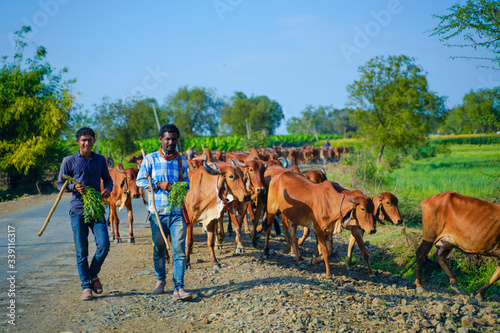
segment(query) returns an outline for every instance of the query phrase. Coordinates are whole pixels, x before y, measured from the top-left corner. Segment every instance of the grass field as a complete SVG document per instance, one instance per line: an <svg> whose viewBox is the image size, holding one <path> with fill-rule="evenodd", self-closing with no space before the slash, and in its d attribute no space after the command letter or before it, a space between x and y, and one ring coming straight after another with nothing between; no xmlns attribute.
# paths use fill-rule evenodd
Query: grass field
<svg viewBox="0 0 500 333"><path fill-rule="evenodd" d="M409 162L393 172L390 177L396 192L402 193L406 196L410 196L418 200L422 200L435 194L451 190L463 194L487 200L498 198L500 186L500 144L480 145L462 144L464 145L448 145L449 153L442 153L435 157Z"/></svg>

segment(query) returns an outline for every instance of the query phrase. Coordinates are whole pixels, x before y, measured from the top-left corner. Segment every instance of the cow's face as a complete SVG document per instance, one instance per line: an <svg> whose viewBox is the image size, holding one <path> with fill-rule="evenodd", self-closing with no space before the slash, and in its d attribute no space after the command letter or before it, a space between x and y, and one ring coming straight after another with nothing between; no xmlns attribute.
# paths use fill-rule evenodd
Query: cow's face
<svg viewBox="0 0 500 333"><path fill-rule="evenodd" d="M228 188L224 189L229 193L233 195L238 201L242 202L249 201L251 197L249 193L245 187L244 179L244 175L241 169L236 166L225 163L220 166L221 182Z"/></svg>
<svg viewBox="0 0 500 333"><path fill-rule="evenodd" d="M117 164L117 170L122 174L123 178L122 177L121 187L124 192L125 193L129 194L134 198L138 198L140 197L140 193L138 188L136 184L137 175L138 173L138 169L136 168L131 168L123 169L121 164Z"/></svg>
<svg viewBox="0 0 500 333"><path fill-rule="evenodd" d="M352 216L358 226L366 232L372 234L376 233L375 221L373 216L374 206L372 199L365 196L356 196L352 198L347 199L354 204L354 208Z"/></svg>
<svg viewBox="0 0 500 333"><path fill-rule="evenodd" d="M266 168L263 162L256 160L252 160L245 162L244 168L246 188L247 190L259 195L265 194L266 190L263 184L264 176L264 172Z"/></svg>
<svg viewBox="0 0 500 333"><path fill-rule="evenodd" d="M384 220L389 221L397 225L403 223L403 220L400 214L398 207L398 200L396 196L389 192L384 192L379 195L373 198L373 203L374 201L376 215L379 220Z"/></svg>

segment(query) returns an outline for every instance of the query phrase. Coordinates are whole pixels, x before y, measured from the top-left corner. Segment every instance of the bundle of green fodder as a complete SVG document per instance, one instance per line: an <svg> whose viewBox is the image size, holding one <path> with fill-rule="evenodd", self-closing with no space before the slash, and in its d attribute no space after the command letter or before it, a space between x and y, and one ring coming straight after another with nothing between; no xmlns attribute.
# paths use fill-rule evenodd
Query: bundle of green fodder
<svg viewBox="0 0 500 333"><path fill-rule="evenodd" d="M175 182L171 187L167 202L168 210L170 212L174 209L181 207L188 190L188 183L186 182Z"/></svg>
<svg viewBox="0 0 500 333"><path fill-rule="evenodd" d="M104 199L99 192L98 192L93 188L87 186L83 195L82 193L82 199L84 206L84 219L85 223L91 223L89 222L100 220L104 215L105 210L107 203ZM66 179L77 184L81 184L80 182L73 178L67 175L63 175Z"/></svg>

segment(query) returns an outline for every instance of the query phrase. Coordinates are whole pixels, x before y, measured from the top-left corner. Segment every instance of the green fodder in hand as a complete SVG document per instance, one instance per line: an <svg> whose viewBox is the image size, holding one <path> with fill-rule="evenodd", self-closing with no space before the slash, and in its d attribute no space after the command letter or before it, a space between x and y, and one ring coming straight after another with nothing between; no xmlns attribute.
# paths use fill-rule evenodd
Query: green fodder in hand
<svg viewBox="0 0 500 333"><path fill-rule="evenodd" d="M174 209L181 207L183 203L185 195L187 194L188 184L187 182L177 182L172 185L171 190L168 197L167 204L168 209L167 207L168 212L170 212Z"/></svg>
<svg viewBox="0 0 500 333"><path fill-rule="evenodd" d="M81 195L84 206L84 219L85 223L88 223L102 219L105 213L106 203L101 194L91 187L86 187L85 193ZM77 180L67 175L63 175L66 179L75 183L76 184L81 184Z"/></svg>

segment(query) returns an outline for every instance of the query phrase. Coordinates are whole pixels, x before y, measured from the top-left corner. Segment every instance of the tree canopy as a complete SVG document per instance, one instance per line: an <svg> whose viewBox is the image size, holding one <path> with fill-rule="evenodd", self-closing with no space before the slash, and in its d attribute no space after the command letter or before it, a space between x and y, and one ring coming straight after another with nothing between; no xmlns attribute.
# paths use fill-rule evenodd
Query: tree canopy
<svg viewBox="0 0 500 333"><path fill-rule="evenodd" d="M350 124L349 117L349 111L346 109L337 109L332 106L316 106L308 105L305 109L301 111L301 117L292 117L287 122L287 129L288 133L293 134L336 134L343 135L356 129Z"/></svg>
<svg viewBox="0 0 500 333"><path fill-rule="evenodd" d="M448 9L451 13L444 15L433 15L441 20L437 27L433 28L431 36L435 35L440 36L440 40L450 46L472 48L475 50L479 47L485 48L489 50L493 53L494 57L474 57L456 56L451 58L479 59L491 61L494 65L490 66L479 65L483 67L500 70L500 2L496 0L467 0L466 4L455 4ZM462 36L464 43L453 44L451 41Z"/></svg>
<svg viewBox="0 0 500 333"><path fill-rule="evenodd" d="M459 134L494 133L500 129L500 92L496 89L480 89L476 91L471 91L464 96L462 105L457 106L449 111L441 127L441 131L444 133Z"/></svg>
<svg viewBox="0 0 500 333"><path fill-rule="evenodd" d="M70 89L75 80L62 81L63 74L67 72L66 67L58 72L47 62L43 62L48 52L43 46L37 47L34 56L26 59L24 53L28 45L25 41L26 36L31 30L30 26L25 26L15 33L16 39L15 54L12 59L6 55L1 58L3 64L0 75L0 171L4 171L26 175L31 170L40 166L49 150L55 146L65 127L70 111L73 107L73 96Z"/></svg>
<svg viewBox="0 0 500 333"><path fill-rule="evenodd" d="M249 99L244 93L236 91L231 98L231 103L227 103L221 111L221 123L223 131L242 136L247 134L247 128L254 132L259 132L263 131L269 135L273 135L284 117L281 105L275 101L270 99L266 96L251 96Z"/></svg>
<svg viewBox="0 0 500 333"><path fill-rule="evenodd" d="M178 91L168 96L165 100L164 108L172 122L179 128L182 138L191 138L195 136L208 135L214 135L217 133L220 116L220 111L224 104L222 100L216 96L214 89L210 89L198 87L190 88L183 86L178 89Z"/></svg>
<svg viewBox="0 0 500 333"><path fill-rule="evenodd" d="M425 74L422 69L414 63L414 59L403 55L385 57L381 56L371 59L364 65L357 68L362 77L347 86L348 98L348 103L353 109L351 115L352 119L357 125L361 135L380 148L378 158L380 163L385 145L397 148L407 145L412 145L424 140L424 136L429 130L429 124L434 117L441 117L444 112L444 98L438 96L429 89Z"/></svg>
<svg viewBox="0 0 500 333"><path fill-rule="evenodd" d="M96 112L95 121L98 140L105 139L106 143L113 152L119 155L121 162L126 155L135 153L138 148L135 141L158 136L158 127L156 123L153 108L156 103L155 99L140 99L141 97L113 100L108 97L103 97L100 104L94 105ZM158 115L161 124L166 123L166 115L160 111Z"/></svg>

